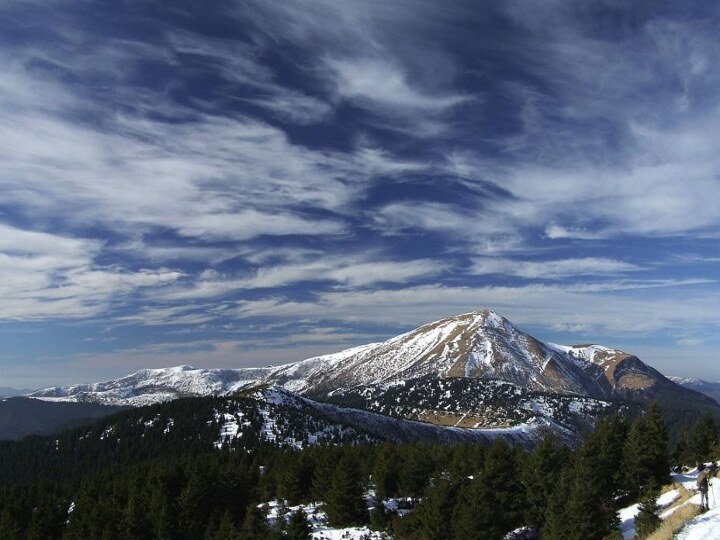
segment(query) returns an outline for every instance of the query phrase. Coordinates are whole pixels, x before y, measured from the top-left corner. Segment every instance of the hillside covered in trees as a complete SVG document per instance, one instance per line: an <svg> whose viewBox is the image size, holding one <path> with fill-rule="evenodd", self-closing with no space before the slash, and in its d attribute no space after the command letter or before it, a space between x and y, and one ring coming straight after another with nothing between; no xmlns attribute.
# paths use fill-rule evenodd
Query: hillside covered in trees
<svg viewBox="0 0 720 540"><path fill-rule="evenodd" d="M319 425L300 415L274 416L276 431L268 433L266 419L253 408L235 409L231 420L247 431L230 445L216 436L229 420L218 398L188 399L120 413L86 428L80 428L52 437L34 437L0 444L0 539L157 539L308 538L311 530L304 511L287 512L284 519L267 519L268 501L282 501L281 506L315 503L332 527L365 526L397 539L504 538L507 533L524 527L525 534L550 539L617 538L620 506L656 495L657 488L667 482L671 465L718 458L718 422L710 415L685 431L678 445L669 452L667 430L660 411L654 406L633 422L616 415L603 420L575 448L564 446L548 435L531 452L498 439L491 445L466 444L446 445L383 442L340 426ZM217 420L208 423L203 412L210 412Z"/></svg>

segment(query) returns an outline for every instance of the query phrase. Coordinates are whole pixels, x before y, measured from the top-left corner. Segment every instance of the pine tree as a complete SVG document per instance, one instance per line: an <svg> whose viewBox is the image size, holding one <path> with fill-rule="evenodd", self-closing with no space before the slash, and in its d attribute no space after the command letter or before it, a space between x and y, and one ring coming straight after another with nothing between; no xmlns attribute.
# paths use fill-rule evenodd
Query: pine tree
<svg viewBox="0 0 720 540"><path fill-rule="evenodd" d="M648 441L647 448L649 462L648 466L651 475L649 485L654 485L658 486L663 485L668 481L670 468L668 444L669 437L667 428L660 409L654 402L649 407L646 414L646 436Z"/></svg>
<svg viewBox="0 0 720 540"><path fill-rule="evenodd" d="M259 508L255 505L251 505L247 508L245 519L241 528L241 535L244 540L265 540L269 537L271 532L267 522L267 512L265 508Z"/></svg>
<svg viewBox="0 0 720 540"><path fill-rule="evenodd" d="M512 450L502 438L497 438L487 452L482 475L479 480L487 494L486 496L494 507L494 518L488 532L489 537L502 535L521 525L523 509L525 505L524 497L525 493L520 482L520 471L517 459L520 455Z"/></svg>
<svg viewBox="0 0 720 540"><path fill-rule="evenodd" d="M543 540L573 540L569 528L569 520L567 504L568 500L568 493L570 484L569 477L572 471L566 470L561 473L560 477L547 502L547 506L544 518L544 523L541 536Z"/></svg>
<svg viewBox="0 0 720 540"><path fill-rule="evenodd" d="M312 537L312 528L308 522L307 514L300 508L291 514L285 531L286 537L290 540L306 540Z"/></svg>
<svg viewBox="0 0 720 540"><path fill-rule="evenodd" d="M222 515L218 522L216 531L214 533L210 538L210 540L239 540L240 536L233 520L232 516L229 511L225 511Z"/></svg>
<svg viewBox="0 0 720 540"><path fill-rule="evenodd" d="M372 478L375 485L376 496L380 498L392 497L397 495L399 474L396 457L393 446L386 444L381 446L377 454L372 474Z"/></svg>
<svg viewBox="0 0 720 540"><path fill-rule="evenodd" d="M719 442L718 431L718 423L713 414L708 412L697 422L690 433L688 443L689 451L692 461L702 463L710 460L714 458L714 451Z"/></svg>
<svg viewBox="0 0 720 540"><path fill-rule="evenodd" d="M187 481L178 499L177 504L179 512L179 530L187 540L193 540L201 537L208 521L210 512L213 507L212 500L212 494L216 492L216 477L217 471L207 466L202 467L196 463L189 472Z"/></svg>
<svg viewBox="0 0 720 540"><path fill-rule="evenodd" d="M602 481L607 478L607 473L603 469L602 457L598 437L589 437L577 451L573 468L570 478L569 489L566 494L567 506L565 510L567 525L568 538L581 538L589 540L597 539L601 540L616 530L619 524L611 486Z"/></svg>
<svg viewBox="0 0 720 540"><path fill-rule="evenodd" d="M629 430L624 448L623 461L623 477L625 488L633 495L640 496L644 488L653 485L662 485L666 483L669 475L668 433L659 409L655 404L651 404L646 413L634 421Z"/></svg>
<svg viewBox="0 0 720 540"><path fill-rule="evenodd" d="M521 475L521 479L525 489L525 495L527 502L525 513L526 521L536 528L541 529L545 522L548 503L559 480L560 475L567 459L567 452L564 447L556 445L554 437L549 434L544 437L533 451L524 461Z"/></svg>
<svg viewBox="0 0 720 540"><path fill-rule="evenodd" d="M330 524L341 527L364 524L367 520L367 513L363 496L363 488L362 481L356 462L348 455L344 455L333 474L330 489L327 494L325 508Z"/></svg>
<svg viewBox="0 0 720 540"><path fill-rule="evenodd" d="M444 479L436 479L426 491L422 500L413 511L413 518L416 522L416 526L420 536L424 540L443 540L448 537L448 532L452 527L452 516L457 490L453 483Z"/></svg>
<svg viewBox="0 0 720 540"><path fill-rule="evenodd" d="M141 499L141 487L139 481L131 483L127 506L124 513L123 528L126 540L143 540L149 537L148 533L149 527L145 514L146 505Z"/></svg>
<svg viewBox="0 0 720 540"><path fill-rule="evenodd" d="M452 532L456 538L502 539L506 533L520 525L522 521L522 509L524 505L524 491L519 480L520 473L518 465L519 454L514 451L501 439L497 439L487 451L482 471L472 480L464 483L460 486L453 514Z"/></svg>
<svg viewBox="0 0 720 540"><path fill-rule="evenodd" d="M4 540L21 540L25 538L24 528L13 511L8 508L3 508L0 514L0 538Z"/></svg>
<svg viewBox="0 0 720 540"><path fill-rule="evenodd" d="M635 519L635 527L637 538L641 540L647 538L657 529L661 522L661 520L658 515L659 508L657 504L657 491L649 489L640 501L639 512Z"/></svg>
<svg viewBox="0 0 720 540"><path fill-rule="evenodd" d="M53 509L49 501L43 500L40 504L34 511L27 530L27 540L46 540L50 538L54 538L59 537L60 525L57 514Z"/></svg>
<svg viewBox="0 0 720 540"><path fill-rule="evenodd" d="M336 447L330 447L321 452L315 461L315 465L312 478L311 493L314 501L323 501L331 487L332 477L340 458L338 451Z"/></svg>
<svg viewBox="0 0 720 540"><path fill-rule="evenodd" d="M370 516L370 529L377 531L383 531L387 529L390 521L390 514L386 509L382 499L376 496L374 506Z"/></svg>
<svg viewBox="0 0 720 540"><path fill-rule="evenodd" d="M397 457L403 456L399 471L399 484L400 492L404 495L413 497L417 497L421 496L427 486L433 471L433 464L431 459L429 459L427 447L416 445L408 445L404 452Z"/></svg>
<svg viewBox="0 0 720 540"><path fill-rule="evenodd" d="M295 505L308 500L310 496L313 473L313 469L312 464L303 452L287 452L282 456L278 467L277 490L277 494L279 498L286 500L289 505Z"/></svg>

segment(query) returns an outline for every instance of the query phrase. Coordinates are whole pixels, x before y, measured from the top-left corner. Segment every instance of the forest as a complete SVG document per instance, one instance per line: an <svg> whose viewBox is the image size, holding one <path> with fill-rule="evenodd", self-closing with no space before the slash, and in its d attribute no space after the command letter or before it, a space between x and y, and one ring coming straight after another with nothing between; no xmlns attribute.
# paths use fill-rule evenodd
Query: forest
<svg viewBox="0 0 720 540"><path fill-rule="evenodd" d="M636 527L641 538L657 524L653 503L660 487L668 481L671 467L719 458L718 423L710 414L681 432L678 442L670 450L667 429L660 410L652 404L645 414L631 421L617 415L604 419L575 447L562 446L548 434L532 451L510 446L499 438L490 446L379 443L358 438L343 442L331 441L302 448L282 448L259 437L247 440L242 447L226 445L216 448L207 443L214 427L205 425L191 437L149 442L140 437L127 439L122 453L103 461L103 438L81 448L59 442L78 437L82 430L70 431L55 439L31 438L15 443L0 443L0 539L192 540L310 538L307 516L300 509L270 523L267 519L267 501L278 500L285 507L319 500L333 527L366 524L397 539L501 539L521 526L540 539L619 539L617 509L631 501L643 501ZM177 425L191 425L199 404L211 407L212 400L179 400L170 406ZM409 512L390 511L384 501L401 500ZM118 415L129 423L136 411Z"/></svg>

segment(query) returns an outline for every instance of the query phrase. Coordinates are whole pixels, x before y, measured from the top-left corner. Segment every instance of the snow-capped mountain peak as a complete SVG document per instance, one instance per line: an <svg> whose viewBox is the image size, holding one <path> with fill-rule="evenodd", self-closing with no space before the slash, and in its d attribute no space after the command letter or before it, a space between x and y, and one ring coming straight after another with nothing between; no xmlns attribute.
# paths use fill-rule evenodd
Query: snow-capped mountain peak
<svg viewBox="0 0 720 540"><path fill-rule="evenodd" d="M318 397L361 386L392 383L420 377L491 379L506 380L529 390L606 399L629 392L645 391L657 385L675 385L634 356L618 350L598 345L568 346L544 343L525 333L495 311L484 309L434 321L383 342L364 345L335 353L275 367L213 370L181 366L170 368L142 370L123 378L102 383L45 389L30 395L41 399L83 401L136 405L194 395L223 394L262 384L277 384L292 392Z"/></svg>

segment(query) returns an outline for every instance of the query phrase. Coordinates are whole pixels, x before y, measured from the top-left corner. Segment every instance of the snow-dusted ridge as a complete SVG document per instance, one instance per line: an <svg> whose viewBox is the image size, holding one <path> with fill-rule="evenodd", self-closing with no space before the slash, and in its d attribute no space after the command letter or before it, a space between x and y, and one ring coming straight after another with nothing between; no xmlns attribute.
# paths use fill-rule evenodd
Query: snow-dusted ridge
<svg viewBox="0 0 720 540"><path fill-rule="evenodd" d="M368 385L389 384L420 377L490 379L506 380L529 390L606 399L661 386L674 384L631 354L598 345L568 346L544 343L521 331L505 318L489 309L441 319L380 343L364 345L332 354L274 367L231 369L199 369L188 366L142 370L122 378L100 383L49 388L30 394L32 398L62 401L85 401L121 405L139 406L181 397L228 394L262 384L275 384L293 392L316 398L340 391Z"/></svg>

